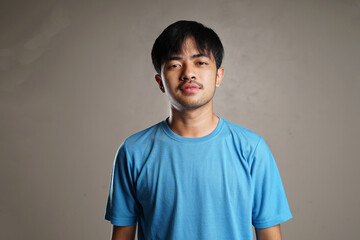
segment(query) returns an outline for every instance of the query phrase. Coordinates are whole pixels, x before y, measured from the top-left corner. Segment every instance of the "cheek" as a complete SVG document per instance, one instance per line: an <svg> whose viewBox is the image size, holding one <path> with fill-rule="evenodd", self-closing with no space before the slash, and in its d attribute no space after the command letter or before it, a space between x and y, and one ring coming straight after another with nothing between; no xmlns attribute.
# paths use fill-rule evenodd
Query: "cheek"
<svg viewBox="0 0 360 240"><path fill-rule="evenodd" d="M175 84L174 86L174 83L173 83L167 79L163 82L165 88L169 90L172 90L170 89L174 88Z"/></svg>
<svg viewBox="0 0 360 240"><path fill-rule="evenodd" d="M204 74L206 74L206 76L212 79L214 79L215 76L216 78L216 70L212 68L207 69L205 72L204 70Z"/></svg>
<svg viewBox="0 0 360 240"><path fill-rule="evenodd" d="M213 71L209 71L205 74L207 75L205 76L208 82L214 85L215 85L217 80L217 76Z"/></svg>
<svg viewBox="0 0 360 240"><path fill-rule="evenodd" d="M165 78L168 82L173 81L174 81L175 78L176 80L177 75L175 71L170 72L166 73L164 75L164 80Z"/></svg>
<svg viewBox="0 0 360 240"><path fill-rule="evenodd" d="M170 86L173 85L177 85L179 82L179 75L177 73L173 72L171 73L169 73L165 75L164 76L165 81L164 81L166 85Z"/></svg>

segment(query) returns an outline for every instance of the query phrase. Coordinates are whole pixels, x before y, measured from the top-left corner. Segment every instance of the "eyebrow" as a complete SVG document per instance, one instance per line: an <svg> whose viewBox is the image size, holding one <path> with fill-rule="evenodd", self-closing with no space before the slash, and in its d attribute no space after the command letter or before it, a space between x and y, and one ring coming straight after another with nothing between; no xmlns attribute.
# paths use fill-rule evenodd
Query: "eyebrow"
<svg viewBox="0 0 360 240"><path fill-rule="evenodd" d="M192 56L191 55L191 59L199 58L202 57L206 57L210 59L210 56L206 54L202 53L198 53L200 54L196 54ZM182 58L177 56L173 56L169 58L168 57L168 61L175 60L181 60Z"/></svg>

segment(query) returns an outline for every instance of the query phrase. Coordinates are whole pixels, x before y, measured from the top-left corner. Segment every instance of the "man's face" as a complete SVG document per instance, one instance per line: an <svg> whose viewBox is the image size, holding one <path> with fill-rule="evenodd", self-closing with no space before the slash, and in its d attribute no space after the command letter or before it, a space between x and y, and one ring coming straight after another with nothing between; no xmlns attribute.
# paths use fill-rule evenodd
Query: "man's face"
<svg viewBox="0 0 360 240"><path fill-rule="evenodd" d="M216 63L213 56L205 54L199 52L196 43L193 38L187 38L184 42L181 53L171 56L170 59L162 63L161 71L161 75L156 75L156 80L158 83L161 90L166 93L170 101L171 106L180 111L183 110L191 110L212 104L212 100L215 93L215 89L220 86L224 72L223 68L216 69Z"/></svg>

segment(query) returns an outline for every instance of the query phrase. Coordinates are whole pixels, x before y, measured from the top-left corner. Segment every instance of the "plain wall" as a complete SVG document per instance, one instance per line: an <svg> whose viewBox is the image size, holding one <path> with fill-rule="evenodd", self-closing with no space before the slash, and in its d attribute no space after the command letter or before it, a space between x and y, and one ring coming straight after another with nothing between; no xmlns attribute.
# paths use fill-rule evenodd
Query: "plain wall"
<svg viewBox="0 0 360 240"><path fill-rule="evenodd" d="M313 239L359 239L360 213L359 173L360 106L360 4L358 0L254 0L152 1L115 1L1 0L0 5L0 228L0 239L53 239L109 239L111 227L104 219L104 214L113 159L117 148L127 136L163 120L168 114L168 101L156 86L150 53L154 40L166 26L179 19L197 20L214 29L222 39L225 49L225 75L223 85L217 90L215 98L215 112L221 117L250 129L263 136L268 143L276 159L294 218L282 225L283 238L292 240Z"/></svg>

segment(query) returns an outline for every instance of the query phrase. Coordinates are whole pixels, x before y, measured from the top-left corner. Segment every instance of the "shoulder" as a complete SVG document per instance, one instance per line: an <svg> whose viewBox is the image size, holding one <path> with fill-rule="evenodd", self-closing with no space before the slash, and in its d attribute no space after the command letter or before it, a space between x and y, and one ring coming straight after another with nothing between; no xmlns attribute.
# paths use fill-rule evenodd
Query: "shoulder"
<svg viewBox="0 0 360 240"><path fill-rule="evenodd" d="M138 132L131 135L125 139L121 146L122 147L126 149L127 151L131 152L135 150L137 150L144 147L144 145L148 145L149 143L153 142L161 127L162 122L158 123Z"/></svg>
<svg viewBox="0 0 360 240"><path fill-rule="evenodd" d="M250 165L254 156L257 151L259 145L261 145L264 140L261 136L253 131L246 128L237 124L233 123L223 119L223 136L226 140L229 146L233 146L240 156L242 156Z"/></svg>
<svg viewBox="0 0 360 240"><path fill-rule="evenodd" d="M258 144L259 142L263 140L261 136L253 131L246 128L237 124L230 122L224 119L223 120L225 129L227 130L228 134L231 134L233 138L238 139L243 142L245 142L250 145L253 146L259 145Z"/></svg>
<svg viewBox="0 0 360 240"><path fill-rule="evenodd" d="M150 152L157 135L159 134L161 128L162 121L156 124L143 130L133 134L126 138L121 144L118 149L115 157L116 161L114 162L122 162L127 164L128 166L133 167L140 164L141 165L148 154Z"/></svg>
<svg viewBox="0 0 360 240"><path fill-rule="evenodd" d="M255 159L260 164L264 166L271 163L274 160L271 151L263 137L256 133L248 129L228 121L224 120L224 123L228 129L228 131L231 135L235 145L241 148L248 160L250 165L253 165Z"/></svg>
<svg viewBox="0 0 360 240"><path fill-rule="evenodd" d="M123 143L127 149L131 149L133 147L153 140L161 127L162 122L159 122L159 123L152 125L152 126L133 134L126 138L124 142Z"/></svg>

